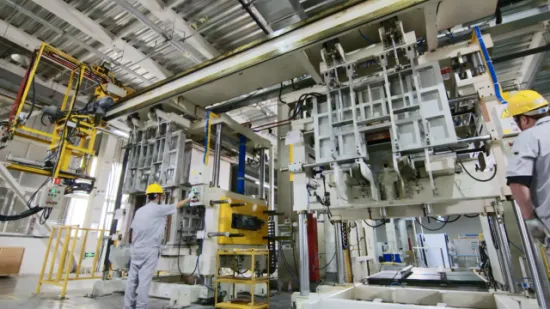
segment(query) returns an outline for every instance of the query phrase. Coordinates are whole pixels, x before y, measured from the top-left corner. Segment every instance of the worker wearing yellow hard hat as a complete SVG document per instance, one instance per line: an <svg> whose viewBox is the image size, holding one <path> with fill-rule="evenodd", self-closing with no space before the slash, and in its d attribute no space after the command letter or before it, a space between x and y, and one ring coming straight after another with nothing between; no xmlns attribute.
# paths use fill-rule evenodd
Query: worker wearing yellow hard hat
<svg viewBox="0 0 550 309"><path fill-rule="evenodd" d="M147 308L149 290L151 282L157 266L160 253L160 248L165 229L166 217L170 215L175 214L177 209L182 207L192 201L197 201L199 197L195 191L191 191L186 198L174 204L168 205L164 204L160 204L164 193L162 186L157 183L152 183L147 187L146 192L148 203L136 211L131 225L132 231L132 237L131 260L126 286L124 305L124 309L134 308L139 309L143 309Z"/></svg>
<svg viewBox="0 0 550 309"><path fill-rule="evenodd" d="M507 179L511 189L514 200L518 205L529 232L533 238L544 243L550 235L550 124L549 102L540 94L532 90L524 90L510 94L508 101L508 114L513 117L519 127L522 131L514 142L507 170Z"/></svg>

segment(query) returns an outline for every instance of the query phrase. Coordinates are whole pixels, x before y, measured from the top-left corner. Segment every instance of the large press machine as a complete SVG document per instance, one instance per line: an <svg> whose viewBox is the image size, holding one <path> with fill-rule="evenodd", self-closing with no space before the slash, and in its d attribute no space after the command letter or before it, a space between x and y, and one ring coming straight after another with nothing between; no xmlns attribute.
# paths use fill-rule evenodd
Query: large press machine
<svg viewBox="0 0 550 309"><path fill-rule="evenodd" d="M531 241L505 180L506 160L515 137L520 131L506 112L506 94L502 90L488 51L494 46L491 35L482 33L483 22L467 24L494 12L496 1L427 1L371 0L357 4L332 16L316 18L177 76L169 79L126 99L109 109L104 118L114 124L131 114L126 120L132 132L127 154L123 190L130 195L119 243L110 256L114 269L125 269L124 245L129 239L129 222L148 183L159 182L168 192L166 203L181 199L188 190L200 192L200 201L169 218L158 271L197 276L196 285L184 285L152 291L153 295L171 293L172 304L182 305L201 299L223 297L243 290L242 285L267 282L277 263L277 231L274 193L276 161L272 145L253 131L238 124L226 115L210 112L197 116L197 108L188 107L187 99L203 107L237 96L251 97L247 93L300 76L305 58L318 59L319 68L307 72L317 72L315 91L302 90L298 99L288 100L289 118L284 120L291 128L278 146L291 148L288 166L279 156L279 178L291 174L292 210L297 213L300 293L293 296L293 308L360 308L438 306L463 308L548 308L548 284L540 251ZM448 269L424 270L408 267L388 273L374 271L373 225L392 224L392 219L442 216L444 221L458 214L478 214L484 233L493 272L490 291L446 290L460 282L475 285L485 279L477 275L453 272ZM313 294L310 288L309 263L316 258L308 255L307 219L314 217L329 220L334 233L336 277L334 286L319 286ZM254 197L219 188L221 150L239 146L239 161L260 150L260 193ZM513 268L504 214L510 208L519 228L528 267L529 280L523 283L537 298L525 298L533 294L519 290L512 276ZM361 26L368 26L368 47L347 50L341 39ZM437 31L452 27L463 23L465 36L438 46ZM346 257L350 227L356 228L355 243L364 240L367 253ZM202 164L194 164L186 139L205 144ZM264 193L265 150L269 150L269 196ZM229 302L218 304L219 308L241 308L228 296ZM254 304L254 295L260 292L247 290L253 301L245 306L267 307L267 303ZM213 168L208 165L212 134L214 143ZM186 109L184 118L166 106ZM415 287L421 283L428 289L404 287L405 283ZM416 274L430 280L412 280ZM254 258L267 252L268 258ZM286 70L273 70L283 64Z"/></svg>

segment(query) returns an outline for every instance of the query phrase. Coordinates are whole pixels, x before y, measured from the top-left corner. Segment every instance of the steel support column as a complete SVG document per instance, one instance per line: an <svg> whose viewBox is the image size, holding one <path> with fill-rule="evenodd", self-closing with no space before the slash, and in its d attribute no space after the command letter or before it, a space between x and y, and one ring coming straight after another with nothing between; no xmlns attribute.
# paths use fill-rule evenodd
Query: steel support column
<svg viewBox="0 0 550 309"><path fill-rule="evenodd" d="M519 207L514 200L513 205L514 211L519 228L520 234L531 276L539 307L546 309L550 304L550 290L547 277L541 275L546 273L541 256L540 251L533 243L521 214Z"/></svg>
<svg viewBox="0 0 550 309"><path fill-rule="evenodd" d="M259 174L259 189L258 194L260 199L265 199L265 150L263 148L259 150L260 161ZM271 184L270 182L270 186L271 188Z"/></svg>
<svg viewBox="0 0 550 309"><path fill-rule="evenodd" d="M510 293L515 293L515 287L512 272L511 250L510 249L503 218L502 215L495 214L490 217L495 224L495 230L497 238L498 246L499 255L501 260L501 264L503 267L504 273L504 277L507 282L507 288Z"/></svg>
<svg viewBox="0 0 550 309"><path fill-rule="evenodd" d="M131 148L127 145L124 150L124 154L122 163L121 172L119 179L116 198L113 211L116 212L116 210L120 209L122 204L123 188L126 173L126 169L128 164L130 149ZM118 219L114 215L111 223L109 237L104 257L104 264L103 280L107 280L111 263L109 259L110 249L114 242L113 237L116 233L118 223Z"/></svg>
<svg viewBox="0 0 550 309"><path fill-rule="evenodd" d="M212 177L211 186L214 187L219 187L219 180L220 168L221 158L222 138L223 124L220 123L215 126L215 134L214 159L212 171Z"/></svg>
<svg viewBox="0 0 550 309"><path fill-rule="evenodd" d="M318 239L317 220L312 213L307 214L307 234L309 261L309 278L311 282L321 282L320 272L319 257ZM331 256L326 255L327 263L331 257Z"/></svg>
<svg viewBox="0 0 550 309"><path fill-rule="evenodd" d="M343 249L342 236L342 221L335 221L334 224L335 233L336 241L336 252L337 274L337 284L345 284L345 269Z"/></svg>
<svg viewBox="0 0 550 309"><path fill-rule="evenodd" d="M246 157L246 144L247 140L245 136L244 135L240 135L239 150L238 160L237 183L237 193L241 194L245 194L245 179Z"/></svg>
<svg viewBox="0 0 550 309"><path fill-rule="evenodd" d="M307 227L307 214L304 210L298 214L298 224L299 250L300 272L300 296L308 296L310 292L309 262L308 242Z"/></svg>

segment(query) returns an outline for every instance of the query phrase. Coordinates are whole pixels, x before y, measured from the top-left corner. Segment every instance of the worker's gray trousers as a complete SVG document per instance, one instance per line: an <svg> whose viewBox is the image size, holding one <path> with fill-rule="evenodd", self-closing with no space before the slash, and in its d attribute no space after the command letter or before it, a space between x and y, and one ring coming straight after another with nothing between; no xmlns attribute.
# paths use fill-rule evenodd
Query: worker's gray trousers
<svg viewBox="0 0 550 309"><path fill-rule="evenodd" d="M146 309L148 302L148 296L151 282L158 263L159 255L159 249L157 248L138 249L132 248L131 262L126 285L124 304L124 309Z"/></svg>

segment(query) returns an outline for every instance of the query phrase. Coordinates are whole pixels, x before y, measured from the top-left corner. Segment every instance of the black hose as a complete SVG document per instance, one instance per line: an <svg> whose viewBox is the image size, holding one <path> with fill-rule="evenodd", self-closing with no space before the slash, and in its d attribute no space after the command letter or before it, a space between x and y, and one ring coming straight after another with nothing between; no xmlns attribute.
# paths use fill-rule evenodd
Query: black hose
<svg viewBox="0 0 550 309"><path fill-rule="evenodd" d="M448 222L444 222L442 226L438 228L434 229L429 228L423 225L422 224L418 219L418 218L415 217L416 222L422 227L425 229L429 230L430 231L438 231L440 230L447 225Z"/></svg>
<svg viewBox="0 0 550 309"><path fill-rule="evenodd" d="M377 228L382 226L386 224L386 222L387 221L383 220L382 221L380 224L376 225L373 225L375 226L369 224L366 220L363 220L364 223L368 226L372 228Z"/></svg>
<svg viewBox="0 0 550 309"><path fill-rule="evenodd" d="M497 167L496 163L493 167L494 167L493 175L490 178L486 179L481 179L477 178L470 173L465 167L461 160L457 160L457 161L460 165L465 173L473 179L479 182L488 182L495 178L495 177L497 173Z"/></svg>
<svg viewBox="0 0 550 309"><path fill-rule="evenodd" d="M461 215L459 215L455 218L451 220L448 216L446 220L439 220L439 219L435 217L430 217L433 219L439 222L446 223L452 223L458 221L461 217Z"/></svg>
<svg viewBox="0 0 550 309"><path fill-rule="evenodd" d="M283 100L281 96L282 96L283 84L281 81L279 92L278 97L279 102L284 104L287 105L289 104Z"/></svg>
<svg viewBox="0 0 550 309"><path fill-rule="evenodd" d="M317 268L315 269L322 270L328 267L332 262L336 256L336 252L335 252L331 259L325 266Z"/></svg>
<svg viewBox="0 0 550 309"><path fill-rule="evenodd" d="M10 221L14 221L26 218L30 216L34 215L43 210L45 209L41 207L33 207L35 208L28 209L21 213L16 215L0 215L0 220L1 222Z"/></svg>

